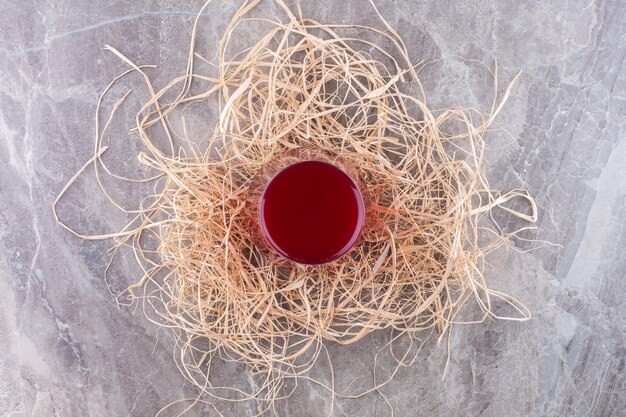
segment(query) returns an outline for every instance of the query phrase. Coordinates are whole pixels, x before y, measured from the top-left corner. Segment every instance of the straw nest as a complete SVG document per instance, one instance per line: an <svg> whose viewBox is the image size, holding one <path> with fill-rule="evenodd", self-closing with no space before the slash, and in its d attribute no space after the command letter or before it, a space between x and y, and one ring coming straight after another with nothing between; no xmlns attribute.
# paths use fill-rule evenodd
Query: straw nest
<svg viewBox="0 0 626 417"><path fill-rule="evenodd" d="M386 41L394 50L384 50L379 44L340 35L346 25L327 25L302 17L277 0L288 20L258 20L273 27L253 47L230 52L229 40L237 35L237 27L258 1L245 2L231 22L222 39L216 76L201 75L196 69L203 60L194 50L196 23L186 72L159 92L151 88L151 98L138 113L134 130L146 146L138 159L155 171L157 194L141 203L137 222L119 232L85 238L113 238L134 248L146 274L129 290L157 313L156 322L176 330L182 372L205 391L211 386L209 359L219 353L267 374L266 384L250 396L277 397L276 382L280 377L302 375L312 366L326 342L350 344L379 329L394 329L404 333L434 328L444 335L465 303L472 298L488 316L499 318L490 311L493 299L510 304L520 314L512 319L528 319L529 311L513 297L489 289L481 273L485 254L509 242L495 226L490 228L483 220L496 207L533 222L537 213L532 198L520 189L503 194L490 188L483 172L484 135L509 93L510 86L484 116L473 110L451 108L435 111L429 108L417 74L401 38L383 19L384 30L349 25ZM269 256L260 240L254 216L254 182L264 181L289 154L306 158L308 151L341 161L357 175L367 199L366 225L355 249L337 261L319 266L304 266ZM209 101L220 95L221 109L208 146L202 149L172 132L170 119L176 110L195 102ZM514 198L528 199L530 215L507 208L506 202ZM168 151L158 148L152 138L157 127L171 140ZM131 66L128 72L146 73L115 49L107 47ZM103 164L100 132L94 157L89 163ZM189 93L195 81L209 82L210 87L198 93ZM487 243L480 239L480 230L495 231ZM151 248L144 237L156 237L157 248ZM407 94L409 84L418 94Z"/></svg>

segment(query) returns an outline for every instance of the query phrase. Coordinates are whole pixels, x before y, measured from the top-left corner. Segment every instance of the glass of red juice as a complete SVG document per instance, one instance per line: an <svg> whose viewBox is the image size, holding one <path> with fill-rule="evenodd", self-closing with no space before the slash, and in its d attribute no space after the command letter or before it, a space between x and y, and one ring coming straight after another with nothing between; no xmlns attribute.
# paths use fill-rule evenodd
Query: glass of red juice
<svg viewBox="0 0 626 417"><path fill-rule="evenodd" d="M365 220L365 202L357 182L346 171L347 165L331 155L320 152L300 150L286 154L275 163L265 169L256 185L252 187L253 192L249 199L256 199L255 214L258 224L258 235L270 253L270 258L279 261L287 259L300 264L319 265L337 260L350 251L360 238Z"/></svg>

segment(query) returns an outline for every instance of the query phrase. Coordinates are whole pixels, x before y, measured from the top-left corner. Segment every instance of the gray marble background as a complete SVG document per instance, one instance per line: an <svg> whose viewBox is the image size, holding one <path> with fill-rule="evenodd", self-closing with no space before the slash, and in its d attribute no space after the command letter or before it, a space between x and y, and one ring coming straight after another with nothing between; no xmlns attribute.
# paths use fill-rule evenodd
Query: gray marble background
<svg viewBox="0 0 626 417"><path fill-rule="evenodd" d="M412 367L403 368L383 392L398 416L625 416L626 220L626 4L623 0L483 1L379 1L380 11L403 36L415 61L440 59L423 74L434 106L474 106L485 109L493 93L491 81L473 60L491 64L497 58L504 83L519 69L524 71L496 125L511 133L490 136L489 179L498 189L528 188L540 207L539 238L562 245L521 253L496 254L487 276L492 286L517 296L535 315L530 322L493 322L456 328L451 339L452 354L446 378L442 380L447 348L429 340ZM138 308L118 308L101 275L110 242L84 242L63 231L54 221L49 205L64 184L92 153L95 103L104 86L126 66L102 48L105 43L115 46L139 64L159 64L151 73L159 87L184 70L191 25L201 1L145 0L1 0L0 5L0 416L153 416L163 405L195 393L173 364L171 335L149 323ZM93 189L93 176L86 175L63 203L64 218L83 231L117 230L126 218L112 211ZM390 336L383 331L342 350L331 345L338 381L354 390L370 385L373 354ZM366 2L321 0L304 4L305 14L325 22L356 22L379 25ZM330 397L318 387L301 382L293 399L276 404L277 416L318 417L330 413ZM213 57L217 40L238 5L225 1L215 1L200 22L200 48ZM383 396L373 394L354 400L337 400L333 415L355 417L391 416ZM139 147L134 138L114 129L120 139L106 157L116 169L132 173ZM261 404L213 402L226 415L251 416ZM116 265L111 284L114 290L133 280L132 260ZM247 369L227 364L220 366L220 378L246 385ZM146 96L139 86L115 125L130 127L131 112ZM189 412L188 416L218 416L210 406L202 404ZM256 13L273 17L276 7L267 0ZM393 362L382 357L380 372L388 372ZM126 87L142 85L139 77L127 79ZM120 193L131 203L135 196L122 186ZM104 103L110 106L123 89L117 89ZM516 245L523 250L535 247L522 242ZM249 30L250 40L262 32Z"/></svg>

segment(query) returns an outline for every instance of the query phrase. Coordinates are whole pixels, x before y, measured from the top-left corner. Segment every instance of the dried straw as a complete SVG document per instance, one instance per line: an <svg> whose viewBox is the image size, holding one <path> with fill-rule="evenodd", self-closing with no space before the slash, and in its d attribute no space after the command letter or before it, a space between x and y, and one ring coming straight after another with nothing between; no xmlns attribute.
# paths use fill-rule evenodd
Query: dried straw
<svg viewBox="0 0 626 417"><path fill-rule="evenodd" d="M146 146L138 159L155 171L157 194L141 203L135 221L120 232L88 237L64 225L71 232L88 239L114 238L119 245L131 245L145 274L129 291L143 301L148 315L158 323L176 330L181 370L198 387L213 396L210 363L215 354L242 362L267 376L256 392L234 390L240 399L261 398L271 401L277 399L283 379L306 375L324 349L324 343L351 344L378 329L393 329L406 334L434 328L443 335L450 329L463 305L472 298L484 312L483 318L526 320L531 313L512 296L489 289L481 273L486 253L509 244L506 235L484 221L496 207L534 223L537 209L532 198L522 189L502 194L490 188L483 172L485 145L483 137L509 94L512 82L501 97L495 99L490 113L484 116L473 110L452 108L434 111L427 106L425 94L400 36L383 20L386 30L350 25L327 25L296 15L280 0L275 0L289 18L285 21L257 19L273 28L251 48L231 53L228 46L244 16L260 2L248 0L235 15L221 42L217 77L196 74L199 57L195 50L196 19L186 72L157 92L143 70L112 47L106 47L144 77L152 97L137 114L135 131ZM250 199L250 184L287 152L304 149L324 152L345 161L360 177L368 200L366 225L360 243L349 255L327 265L311 266L271 261L259 247L254 221L245 205ZM218 94L224 102L208 148L202 150L184 140L178 144L170 119L176 110L193 103L209 100ZM340 35L347 27L371 33L394 45L390 51L365 40ZM508 303L519 315L502 318L491 311L494 301ZM160 150L153 140L153 127L159 127L168 135L169 151ZM515 197L527 200L531 207L528 215L504 206ZM98 131L94 157L87 163L102 167L102 131ZM198 80L212 85L201 93L190 94L192 84ZM409 82L418 87L419 98L403 92ZM478 236L481 231L493 231L494 240L484 243ZM157 251L150 250L147 237L156 237ZM175 99L164 102L173 92ZM115 104L114 112L126 96ZM83 170L63 190L59 198Z"/></svg>

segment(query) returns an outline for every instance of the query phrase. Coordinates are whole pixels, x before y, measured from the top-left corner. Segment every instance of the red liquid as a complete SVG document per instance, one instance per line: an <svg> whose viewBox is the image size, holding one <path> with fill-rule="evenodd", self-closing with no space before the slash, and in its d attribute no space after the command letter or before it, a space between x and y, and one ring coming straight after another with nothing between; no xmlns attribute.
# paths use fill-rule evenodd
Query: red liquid
<svg viewBox="0 0 626 417"><path fill-rule="evenodd" d="M268 184L261 198L260 205L260 221L263 232L270 243L280 254L296 262L304 264L320 264L332 261L342 256L352 247L359 237L364 221L364 204L362 196L357 186L351 178L340 169L328 163L315 161L305 161L289 166L277 174Z"/></svg>

